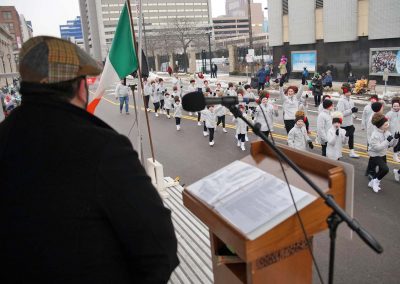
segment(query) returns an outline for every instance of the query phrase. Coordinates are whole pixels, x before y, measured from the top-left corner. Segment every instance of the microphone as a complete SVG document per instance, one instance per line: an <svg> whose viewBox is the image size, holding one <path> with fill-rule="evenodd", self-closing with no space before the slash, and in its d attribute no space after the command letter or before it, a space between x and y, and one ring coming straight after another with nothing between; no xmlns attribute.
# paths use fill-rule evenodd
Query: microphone
<svg viewBox="0 0 400 284"><path fill-rule="evenodd" d="M184 110L192 112L204 110L207 105L215 105L220 104L228 108L233 105L236 105L243 102L246 103L252 102L256 102L256 99L249 98L245 98L234 96L209 97L205 97L202 92L190 92L182 97L182 106Z"/></svg>

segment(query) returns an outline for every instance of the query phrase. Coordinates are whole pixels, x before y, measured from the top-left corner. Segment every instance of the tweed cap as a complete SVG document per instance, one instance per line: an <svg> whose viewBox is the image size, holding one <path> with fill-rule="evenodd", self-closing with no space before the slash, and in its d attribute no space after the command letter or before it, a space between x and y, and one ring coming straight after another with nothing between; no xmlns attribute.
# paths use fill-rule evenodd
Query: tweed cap
<svg viewBox="0 0 400 284"><path fill-rule="evenodd" d="M19 56L19 71L23 82L40 83L55 83L72 80L78 77L89 75L99 75L102 70L101 65L95 61L92 57L76 45L68 41L58 38L46 36L39 36L29 39L22 47Z"/></svg>

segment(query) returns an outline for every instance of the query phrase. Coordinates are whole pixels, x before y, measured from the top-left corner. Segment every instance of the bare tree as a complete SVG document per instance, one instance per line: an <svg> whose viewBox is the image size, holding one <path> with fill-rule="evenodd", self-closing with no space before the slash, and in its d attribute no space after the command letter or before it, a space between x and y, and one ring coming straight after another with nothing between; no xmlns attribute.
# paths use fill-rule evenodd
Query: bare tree
<svg viewBox="0 0 400 284"><path fill-rule="evenodd" d="M172 27L169 31L170 38L179 44L179 48L183 49L184 65L184 71L187 72L188 65L187 62L187 50L191 43L193 43L197 39L204 36L204 27L201 27L195 22L189 18L175 18L172 23Z"/></svg>

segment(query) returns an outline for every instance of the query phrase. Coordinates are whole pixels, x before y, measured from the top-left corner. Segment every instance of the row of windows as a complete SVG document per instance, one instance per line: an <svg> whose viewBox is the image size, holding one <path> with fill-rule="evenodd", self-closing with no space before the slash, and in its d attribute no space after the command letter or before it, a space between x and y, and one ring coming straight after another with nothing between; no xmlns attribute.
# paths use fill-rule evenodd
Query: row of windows
<svg viewBox="0 0 400 284"><path fill-rule="evenodd" d="M142 6L175 6L180 5L189 6L193 6L198 5L207 6L208 4L207 2L199 3L195 2L183 3L173 3L167 2L169 3L142 3ZM125 4L121 3L119 4L102 4L102 7L121 7ZM131 4L131 6L136 6L136 4Z"/></svg>
<svg viewBox="0 0 400 284"><path fill-rule="evenodd" d="M3 19L7 20L11 20L12 18L12 12L8 11L5 11L1 14L3 15Z"/></svg>
<svg viewBox="0 0 400 284"><path fill-rule="evenodd" d="M206 9L172 9L170 10L144 10L141 12L146 13L168 13L185 12L208 12L208 10ZM118 10L114 10L110 11L102 11L102 13L103 15L108 14L118 14L121 12Z"/></svg>
<svg viewBox="0 0 400 284"><path fill-rule="evenodd" d="M175 15L173 16L155 16L145 17L145 20L149 20L166 19L185 18L208 18L208 15ZM118 18L111 17L107 18L103 18L104 21L117 21L120 19ZM114 27L111 25L105 25L105 27Z"/></svg>

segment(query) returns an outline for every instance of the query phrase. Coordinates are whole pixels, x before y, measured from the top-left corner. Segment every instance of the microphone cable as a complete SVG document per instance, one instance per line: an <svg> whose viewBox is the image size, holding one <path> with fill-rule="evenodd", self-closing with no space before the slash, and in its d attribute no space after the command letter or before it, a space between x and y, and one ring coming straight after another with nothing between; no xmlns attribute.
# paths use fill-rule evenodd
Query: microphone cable
<svg viewBox="0 0 400 284"><path fill-rule="evenodd" d="M285 179L285 181L289 190L291 197L296 213L295 213L299 221L305 240L307 244L307 247L312 258L313 263L316 269L319 279L322 284L324 283L319 267L313 252L312 249L311 244L306 231L305 228L303 221L300 215L296 204L294 198L292 190L285 170L283 166L283 162L281 158L277 155L278 160ZM263 115L265 121L270 132L269 133L273 144L276 145L268 120L264 111L261 105L259 103L259 107Z"/></svg>

